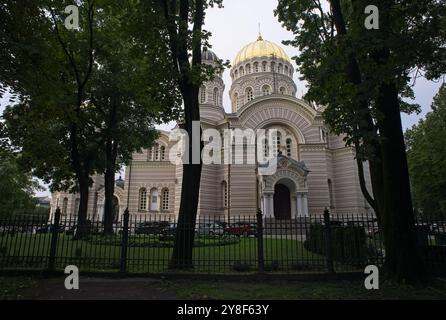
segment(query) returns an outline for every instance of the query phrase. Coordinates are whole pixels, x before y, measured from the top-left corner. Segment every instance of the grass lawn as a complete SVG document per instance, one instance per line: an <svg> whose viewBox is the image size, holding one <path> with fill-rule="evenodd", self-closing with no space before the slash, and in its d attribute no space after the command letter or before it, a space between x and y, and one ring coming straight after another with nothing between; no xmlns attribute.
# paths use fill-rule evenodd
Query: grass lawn
<svg viewBox="0 0 446 320"><path fill-rule="evenodd" d="M251 237L237 239L231 238L225 239L220 237L214 238L197 237L197 247L194 248L194 272L211 272L218 273L244 271L255 271L257 267L257 238ZM91 241L74 241L71 236L60 233L58 243L56 257L57 268L62 269L69 265L77 265L81 271L118 271L120 264L120 254L119 237L108 239L95 235ZM50 234L18 234L13 236L7 235L0 236L0 267L12 269L34 269L41 270L47 267L50 243ZM318 271L323 270L324 262L324 257L310 252L305 249L302 242L296 239L281 239L265 238L264 243L264 252L266 269L270 271L283 271L298 270ZM172 253L171 242L162 242L155 236L130 236L128 252L128 272L147 273L167 272L170 258Z"/></svg>

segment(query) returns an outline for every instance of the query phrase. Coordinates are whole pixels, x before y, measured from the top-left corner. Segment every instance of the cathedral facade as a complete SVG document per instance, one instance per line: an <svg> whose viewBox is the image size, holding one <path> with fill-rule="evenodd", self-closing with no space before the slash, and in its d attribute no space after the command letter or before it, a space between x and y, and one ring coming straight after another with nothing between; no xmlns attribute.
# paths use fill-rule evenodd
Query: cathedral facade
<svg viewBox="0 0 446 320"><path fill-rule="evenodd" d="M336 214L359 214L371 211L361 192L354 149L346 147L342 137L332 134L324 123L322 115L323 107L318 107L296 97L296 85L293 80L294 70L290 59L281 47L260 37L256 41L245 46L236 56L230 72L232 82L230 90L231 112L227 114L223 106L223 95L225 88L221 73L201 87L199 97L200 102L201 128L220 131L237 129L244 130L275 129L274 154L278 168L270 175L258 175L258 164L203 164L198 213L199 217L211 217L224 221L231 217L254 216L259 206L266 218L287 220L314 215L321 215L326 207ZM125 182L121 179L117 181L115 191L115 221L119 222L127 205L131 214L141 218L155 216L176 217L179 211L182 185L182 165L170 161L170 155L179 153L178 142L172 140L169 132L160 131L159 137L151 149L134 154L131 164L125 171ZM102 219L104 203L103 178L96 176L90 193L88 214L91 219ZM79 201L77 194L55 193L52 197L52 212L59 206L64 215L76 215ZM216 54L208 50L203 52L203 63L214 65L219 61ZM370 182L367 163L365 163L366 181L370 190Z"/></svg>

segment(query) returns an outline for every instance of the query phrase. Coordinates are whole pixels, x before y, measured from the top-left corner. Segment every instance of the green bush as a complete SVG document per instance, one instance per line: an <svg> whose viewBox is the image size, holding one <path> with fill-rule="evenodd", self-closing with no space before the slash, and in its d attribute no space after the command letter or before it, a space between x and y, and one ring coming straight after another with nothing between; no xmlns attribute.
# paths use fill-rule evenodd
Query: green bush
<svg viewBox="0 0 446 320"><path fill-rule="evenodd" d="M233 265L232 269L238 272L247 272L251 271L252 266L251 264L244 262L238 261Z"/></svg>
<svg viewBox="0 0 446 320"><path fill-rule="evenodd" d="M331 237L330 242L332 246L333 259L338 261L351 263L357 265L363 265L368 258L366 241L367 239L365 231L363 227L355 226L347 226L331 225ZM304 245L307 250L322 255L326 255L325 240L325 226L318 224L311 225Z"/></svg>

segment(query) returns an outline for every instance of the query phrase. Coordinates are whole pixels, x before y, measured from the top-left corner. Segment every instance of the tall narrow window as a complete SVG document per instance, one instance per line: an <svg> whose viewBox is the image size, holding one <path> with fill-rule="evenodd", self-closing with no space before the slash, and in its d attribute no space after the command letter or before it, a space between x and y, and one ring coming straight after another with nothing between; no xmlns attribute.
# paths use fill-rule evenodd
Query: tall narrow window
<svg viewBox="0 0 446 320"><path fill-rule="evenodd" d="M214 88L213 95L213 99L214 105L217 105L218 107L219 103L219 90L218 88Z"/></svg>
<svg viewBox="0 0 446 320"><path fill-rule="evenodd" d="M292 156L292 141L289 137L286 141L286 144L287 156L290 157Z"/></svg>
<svg viewBox="0 0 446 320"><path fill-rule="evenodd" d="M240 76L244 76L245 72L243 67L240 67Z"/></svg>
<svg viewBox="0 0 446 320"><path fill-rule="evenodd" d="M267 63L265 60L262 64L262 71L265 72L267 71Z"/></svg>
<svg viewBox="0 0 446 320"><path fill-rule="evenodd" d="M234 112L237 112L238 110L238 102L239 96L238 98L238 93L235 93L234 98L234 105L235 109Z"/></svg>
<svg viewBox="0 0 446 320"><path fill-rule="evenodd" d="M264 156L266 159L269 155L269 143L268 139L265 139L264 142L263 150L264 152Z"/></svg>
<svg viewBox="0 0 446 320"><path fill-rule="evenodd" d="M253 100L253 89L249 87L249 88L246 89L246 101L249 102L252 100Z"/></svg>
<svg viewBox="0 0 446 320"><path fill-rule="evenodd" d="M222 200L223 208L227 208L228 206L228 189L226 181L223 181L222 184Z"/></svg>
<svg viewBox="0 0 446 320"><path fill-rule="evenodd" d="M285 74L288 75L288 66L285 65L284 71L285 69Z"/></svg>
<svg viewBox="0 0 446 320"><path fill-rule="evenodd" d="M278 69L278 73L282 74L283 72L283 65L280 63L279 62Z"/></svg>
<svg viewBox="0 0 446 320"><path fill-rule="evenodd" d="M271 91L271 89L269 85L264 85L262 88L263 97L264 96L269 95Z"/></svg>
<svg viewBox="0 0 446 320"><path fill-rule="evenodd" d="M80 198L76 198L75 201L74 215L77 215L79 211L80 202Z"/></svg>
<svg viewBox="0 0 446 320"><path fill-rule="evenodd" d="M64 198L63 201L62 211L62 215L66 215L67 214L68 206L68 198Z"/></svg>
<svg viewBox="0 0 446 320"><path fill-rule="evenodd" d="M251 66L249 63L246 67L246 72L247 74L251 74Z"/></svg>
<svg viewBox="0 0 446 320"><path fill-rule="evenodd" d="M275 150L274 154L277 155L281 150L281 142L282 136L280 132L278 131L277 131L275 139Z"/></svg>
<svg viewBox="0 0 446 320"><path fill-rule="evenodd" d="M162 210L164 211L168 211L169 209L169 190L167 189L163 189L162 194Z"/></svg>
<svg viewBox="0 0 446 320"><path fill-rule="evenodd" d="M166 149L165 146L161 146L160 150L161 160L162 161L166 160L165 159L165 153Z"/></svg>
<svg viewBox="0 0 446 320"><path fill-rule="evenodd" d="M271 72L276 72L276 66L275 62L271 62L270 69Z"/></svg>
<svg viewBox="0 0 446 320"><path fill-rule="evenodd" d="M239 78L238 77L238 70L235 70L235 74L234 72L235 76L235 79Z"/></svg>
<svg viewBox="0 0 446 320"><path fill-rule="evenodd" d="M332 182L329 178L328 180L329 202L330 208L333 208L334 206L333 192L332 187Z"/></svg>
<svg viewBox="0 0 446 320"><path fill-rule="evenodd" d="M203 105L206 101L206 87L204 86L202 86L200 90L200 101Z"/></svg>
<svg viewBox="0 0 446 320"><path fill-rule="evenodd" d="M254 71L255 73L259 72L259 66L258 62L255 62L254 65Z"/></svg>
<svg viewBox="0 0 446 320"><path fill-rule="evenodd" d="M147 209L147 190L145 188L141 188L139 192L139 210L144 211L148 210Z"/></svg>
<svg viewBox="0 0 446 320"><path fill-rule="evenodd" d="M153 149L154 147L154 161L159 161L159 153L160 155L159 144L157 143L155 143Z"/></svg>

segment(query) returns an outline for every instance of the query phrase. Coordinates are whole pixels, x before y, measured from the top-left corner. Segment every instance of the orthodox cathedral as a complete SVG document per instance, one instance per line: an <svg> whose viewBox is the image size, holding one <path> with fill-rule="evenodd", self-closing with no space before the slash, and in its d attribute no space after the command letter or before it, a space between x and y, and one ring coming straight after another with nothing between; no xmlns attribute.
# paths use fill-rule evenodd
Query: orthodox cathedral
<svg viewBox="0 0 446 320"><path fill-rule="evenodd" d="M346 146L342 137L332 134L324 123L322 115L323 109L296 97L296 85L293 80L294 69L288 56L281 47L259 36L257 40L243 47L233 61L230 73L232 81L229 93L231 104L231 113L226 113L222 103L225 86L221 73L202 86L199 95L200 103L201 125L203 129L214 129L220 132L227 129L275 129L276 134L274 138L277 168L273 174L258 176L258 164L215 164L203 165L199 202L199 216L227 220L231 217L254 216L259 206L265 218L287 220L322 214L326 207L336 214L359 214L371 211L361 192L354 149ZM131 214L141 218L153 216L177 217L180 205L183 166L169 161L169 154L178 153L177 144L169 139L169 132L160 131L159 137L151 149L134 154L131 164L125 171L125 181L120 178L116 181L114 202L115 206L115 221L119 222L127 205ZM88 215L90 219L102 219L104 206L104 196L103 177L95 176L90 191ZM76 216L79 203L79 195L66 193L54 193L52 197L51 212L60 207L64 216ZM219 59L213 51L207 50L202 53L203 63L216 65ZM367 186L371 190L368 164L364 163Z"/></svg>

